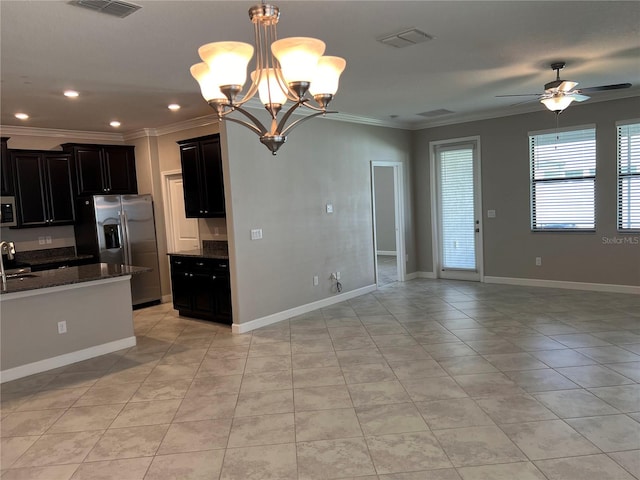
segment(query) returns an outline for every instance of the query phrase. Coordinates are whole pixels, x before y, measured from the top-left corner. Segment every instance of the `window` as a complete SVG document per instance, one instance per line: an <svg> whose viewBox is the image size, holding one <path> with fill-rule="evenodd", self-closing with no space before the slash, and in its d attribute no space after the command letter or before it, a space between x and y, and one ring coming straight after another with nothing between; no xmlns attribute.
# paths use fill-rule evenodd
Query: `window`
<svg viewBox="0 0 640 480"><path fill-rule="evenodd" d="M531 227L533 231L595 230L595 196L596 150L595 127L586 128L548 133L529 134L531 177Z"/></svg>
<svg viewBox="0 0 640 480"><path fill-rule="evenodd" d="M618 177L617 200L617 226L619 230L640 230L640 123L617 126L617 167Z"/></svg>

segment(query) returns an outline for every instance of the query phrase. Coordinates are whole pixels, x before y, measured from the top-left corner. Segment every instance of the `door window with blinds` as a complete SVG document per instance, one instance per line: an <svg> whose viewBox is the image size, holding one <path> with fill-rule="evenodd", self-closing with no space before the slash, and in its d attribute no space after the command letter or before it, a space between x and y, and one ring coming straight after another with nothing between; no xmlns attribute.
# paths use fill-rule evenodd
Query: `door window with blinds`
<svg viewBox="0 0 640 480"><path fill-rule="evenodd" d="M595 127L570 130L529 134L531 186L531 227L533 231L568 231L595 230L595 189L596 167L596 146Z"/></svg>
<svg viewBox="0 0 640 480"><path fill-rule="evenodd" d="M474 145L469 145L437 148L438 169L439 215L441 242L441 265L443 269L461 269L476 270L475 222L476 216L474 205Z"/></svg>
<svg viewBox="0 0 640 480"><path fill-rule="evenodd" d="M640 122L635 124L617 125L617 170L618 174L617 197L617 226L619 230L640 231Z"/></svg>

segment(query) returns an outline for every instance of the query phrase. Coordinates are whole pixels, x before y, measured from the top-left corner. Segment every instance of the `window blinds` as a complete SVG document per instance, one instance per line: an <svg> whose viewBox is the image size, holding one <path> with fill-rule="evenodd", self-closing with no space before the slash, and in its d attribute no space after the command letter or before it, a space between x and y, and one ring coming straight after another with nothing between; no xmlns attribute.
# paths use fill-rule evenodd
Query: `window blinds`
<svg viewBox="0 0 640 480"><path fill-rule="evenodd" d="M533 231L552 230L595 230L595 195L596 151L595 128L575 130L529 135L531 178L531 227Z"/></svg>
<svg viewBox="0 0 640 480"><path fill-rule="evenodd" d="M617 127L617 167L618 177L617 200L617 226L619 230L640 230L640 123L621 125Z"/></svg>
<svg viewBox="0 0 640 480"><path fill-rule="evenodd" d="M460 147L453 149L439 149L438 154L439 160L440 215L442 242L442 269L467 269L476 270L475 245L474 177L473 148Z"/></svg>

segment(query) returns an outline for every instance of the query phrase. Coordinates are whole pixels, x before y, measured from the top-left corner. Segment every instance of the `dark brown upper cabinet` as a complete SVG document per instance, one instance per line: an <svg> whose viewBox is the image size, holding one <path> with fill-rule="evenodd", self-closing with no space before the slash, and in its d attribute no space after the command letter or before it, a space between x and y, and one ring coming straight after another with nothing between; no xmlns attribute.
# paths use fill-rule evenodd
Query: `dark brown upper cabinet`
<svg viewBox="0 0 640 480"><path fill-rule="evenodd" d="M0 140L1 153L0 160L0 196L11 196L14 194L12 169L8 151L7 144L9 137L2 137Z"/></svg>
<svg viewBox="0 0 640 480"><path fill-rule="evenodd" d="M134 150L134 146L104 145L80 144L67 143L62 145L65 152L69 152L73 157L73 164L76 183L75 193L79 196L106 194L137 194L137 185Z"/></svg>
<svg viewBox="0 0 640 480"><path fill-rule="evenodd" d="M28 151L12 150L10 154L11 165L14 172L18 227L35 227L65 225L73 224L75 220L74 199L72 187L71 156L62 152Z"/></svg>
<svg viewBox="0 0 640 480"><path fill-rule="evenodd" d="M177 142L179 146L181 159L185 205L185 213L187 218L205 218L226 217L225 206L222 163L220 147L220 139L219 134L196 138Z"/></svg>

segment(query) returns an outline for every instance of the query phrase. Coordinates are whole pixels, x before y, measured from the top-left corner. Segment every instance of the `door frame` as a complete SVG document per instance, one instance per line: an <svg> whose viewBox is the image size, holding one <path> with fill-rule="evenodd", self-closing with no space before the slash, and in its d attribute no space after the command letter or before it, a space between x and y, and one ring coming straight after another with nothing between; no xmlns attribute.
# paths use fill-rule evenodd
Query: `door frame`
<svg viewBox="0 0 640 480"><path fill-rule="evenodd" d="M402 282L406 281L406 256L405 233L404 208L404 180L403 163L396 161L377 161L371 160L370 165L371 193L372 207L374 272L376 287L378 283L377 239L376 231L375 198L375 167L392 167L394 174L395 231L396 235L396 249L397 281Z"/></svg>
<svg viewBox="0 0 640 480"><path fill-rule="evenodd" d="M161 172L162 180L162 192L165 217L167 244L167 249L169 252L178 250L174 244L175 225L172 213L170 181L176 176L182 176L182 169L177 169L175 170L165 171Z"/></svg>
<svg viewBox="0 0 640 480"><path fill-rule="evenodd" d="M431 217L432 231L432 261L434 278L441 278L440 273L441 271L439 246L440 242L440 234L437 184L436 151L438 146L458 144L461 143L475 143L474 173L477 179L475 191L474 200L478 213L476 220L479 222L477 226L480 230L476 238L477 243L476 248L476 265L480 283L484 282L483 208L482 203L481 150L481 140L479 135L429 142L430 162ZM460 280L468 280L465 275L461 273ZM453 273L452 277L457 276Z"/></svg>

